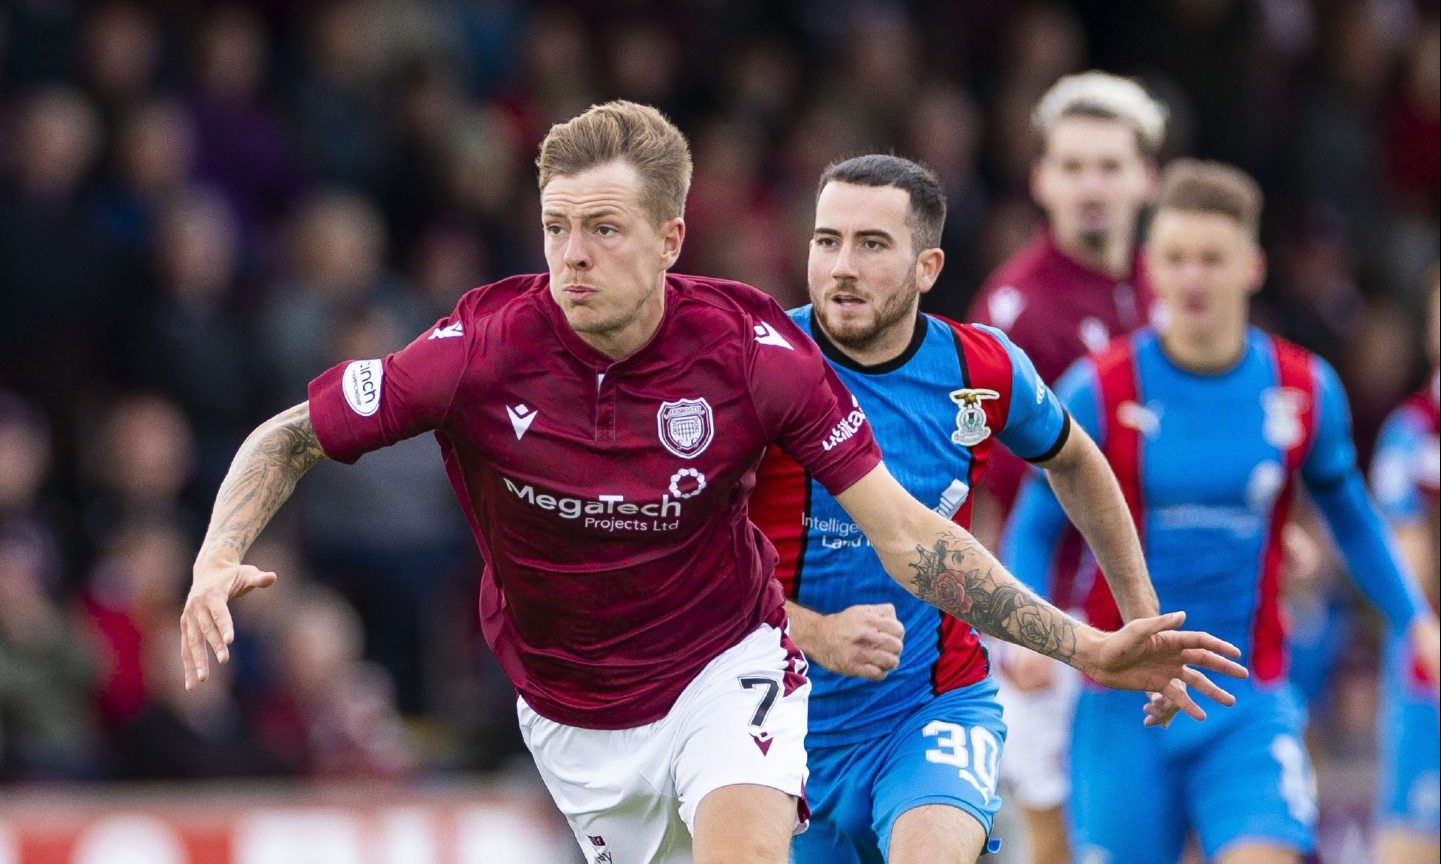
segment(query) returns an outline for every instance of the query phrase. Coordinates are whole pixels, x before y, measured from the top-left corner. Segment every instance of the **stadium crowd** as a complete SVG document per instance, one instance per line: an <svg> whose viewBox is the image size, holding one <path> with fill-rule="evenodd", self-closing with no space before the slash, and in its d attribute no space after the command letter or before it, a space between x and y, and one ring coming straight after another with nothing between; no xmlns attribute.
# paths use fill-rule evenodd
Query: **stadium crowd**
<svg viewBox="0 0 1441 864"><path fill-rule="evenodd" d="M319 4L72 3L13 0L0 11L0 781L272 776L405 778L445 770L494 768L519 751L511 690L476 632L476 557L429 437L378 452L352 468L321 464L249 558L282 580L240 603L237 662L214 670L230 686L183 693L175 624L209 503L241 438L262 419L301 399L306 381L339 360L394 351L451 308L460 292L506 273L542 271L532 159L548 126L608 97L661 106L691 138L697 164L687 217L692 232L678 269L750 281L789 306L803 302L815 177L835 158L890 149L934 167L949 196L945 271L925 308L960 318L987 272L1029 238L1039 220L1027 192L1030 107L1058 76L1093 66L1140 78L1173 112L1167 152L1230 160L1260 179L1269 201L1263 231L1272 271L1257 305L1264 324L1334 362L1347 386L1364 450L1388 411L1422 380L1419 329L1441 206L1441 33L1434 1L1174 0L1149 4L969 2L674 2L535 3L518 0L352 0ZM1312 699L1324 805L1339 833L1367 811L1369 784L1326 784L1326 766L1347 771L1373 762L1376 634L1325 560L1291 581L1299 675Z"/></svg>

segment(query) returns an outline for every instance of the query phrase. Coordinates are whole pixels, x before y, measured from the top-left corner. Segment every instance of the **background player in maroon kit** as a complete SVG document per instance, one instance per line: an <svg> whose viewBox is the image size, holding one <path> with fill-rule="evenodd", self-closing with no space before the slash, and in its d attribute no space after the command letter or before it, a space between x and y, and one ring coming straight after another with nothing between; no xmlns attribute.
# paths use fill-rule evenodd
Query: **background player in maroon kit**
<svg viewBox="0 0 1441 864"><path fill-rule="evenodd" d="M741 283L666 275L681 251L690 160L683 136L653 108L622 102L604 104L550 130L537 161L548 274L514 277L468 292L450 315L395 355L338 365L311 383L308 400L265 423L242 445L217 499L180 626L187 688L208 677L207 647L224 663L234 631L228 601L277 578L241 562L251 544L309 467L324 456L344 461L427 430L437 434L447 471L487 564L479 594L483 632L519 692L521 729L548 787L592 862L784 862L791 833L804 818L805 663L786 635L782 593L772 576L776 553L747 519L747 500L762 451L773 442L825 484L870 539L888 572L917 597L987 632L1072 664L1105 684L1166 693L1199 717L1182 681L1225 703L1233 701L1187 662L1238 676L1237 649L1205 634L1175 632L1182 614L1137 620L1116 634L1102 634L1064 615L1021 587L968 533L907 495L883 467L866 419L810 341L767 296Z"/></svg>
<svg viewBox="0 0 1441 864"><path fill-rule="evenodd" d="M1157 188L1157 156L1165 136L1166 110L1134 81L1095 71L1060 79L1039 101L1032 118L1039 150L1031 175L1031 195L1047 216L1047 227L988 278L970 313L970 320L999 327L1031 357L1043 381L1054 382L1075 360L1146 323L1154 300L1136 242L1138 220ZM1076 683L1052 663L1029 651L998 651L1003 704L1012 723L1002 769L1030 829L1033 863L1056 864L1069 859L1067 832L1062 806L1068 792L1066 746ZM983 484L976 491L977 534L993 537L1015 497L1026 464L1007 452L997 452ZM1064 581L1082 549L1075 537L1062 553L1058 568ZM1051 595L1063 609L1070 605L1069 585L1059 585Z"/></svg>

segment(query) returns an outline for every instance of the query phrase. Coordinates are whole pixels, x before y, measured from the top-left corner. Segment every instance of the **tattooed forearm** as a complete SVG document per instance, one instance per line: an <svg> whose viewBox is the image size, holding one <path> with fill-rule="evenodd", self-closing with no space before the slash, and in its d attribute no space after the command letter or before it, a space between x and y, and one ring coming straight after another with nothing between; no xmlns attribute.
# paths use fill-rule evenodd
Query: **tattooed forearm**
<svg viewBox="0 0 1441 864"><path fill-rule="evenodd" d="M908 565L913 571L912 590L918 598L974 626L981 631L1068 663L1074 658L1077 650L1079 623L1031 592L1013 578L974 540L944 534L928 549L918 544Z"/></svg>
<svg viewBox="0 0 1441 864"><path fill-rule="evenodd" d="M215 558L238 563L279 508L291 495L299 478L324 455L312 427L307 404L302 403L276 416L255 430L241 446L221 486L200 555L201 560Z"/></svg>

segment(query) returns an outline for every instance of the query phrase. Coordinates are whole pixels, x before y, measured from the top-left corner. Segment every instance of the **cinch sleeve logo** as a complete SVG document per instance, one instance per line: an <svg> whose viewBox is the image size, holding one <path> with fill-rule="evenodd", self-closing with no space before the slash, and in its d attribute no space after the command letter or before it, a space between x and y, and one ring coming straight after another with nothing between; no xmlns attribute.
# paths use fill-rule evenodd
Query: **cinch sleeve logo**
<svg viewBox="0 0 1441 864"><path fill-rule="evenodd" d="M383 374L383 362L377 359L350 362L342 376L342 389L346 402L353 411L364 418L375 414L380 405Z"/></svg>

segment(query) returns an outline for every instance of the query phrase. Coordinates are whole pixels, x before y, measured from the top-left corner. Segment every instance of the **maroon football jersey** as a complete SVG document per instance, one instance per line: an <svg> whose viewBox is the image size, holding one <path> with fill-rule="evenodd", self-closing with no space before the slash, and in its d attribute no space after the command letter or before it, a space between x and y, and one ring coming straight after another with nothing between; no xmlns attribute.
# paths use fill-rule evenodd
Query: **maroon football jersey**
<svg viewBox="0 0 1441 864"><path fill-rule="evenodd" d="M1130 276L1119 280L1081 264L1058 249L1050 232L1043 232L1012 258L1000 265L988 279L971 307L970 320L1000 328L1031 357L1041 378L1051 384L1078 358L1105 348L1114 337L1127 334L1148 323L1154 299L1140 250L1135 251Z"/></svg>
<svg viewBox="0 0 1441 864"><path fill-rule="evenodd" d="M424 431L436 432L446 469L485 560L479 603L483 633L519 692L538 713L559 723L597 729L630 728L661 719L698 670L783 607L783 595L773 577L776 552L748 520L747 504L759 458L772 441L806 467L832 492L842 492L879 463L880 453L856 404L810 341L767 295L738 282L668 275L663 319L653 339L631 356L616 362L579 339L550 295L548 275L514 277L467 292L450 315L402 350L382 359L342 363L310 383L311 422L327 455L342 462Z"/></svg>
<svg viewBox="0 0 1441 864"><path fill-rule="evenodd" d="M1113 338L1132 332L1149 321L1155 301L1139 248L1134 252L1130 277L1118 280L1074 260L1058 247L1049 231L1044 231L993 272L974 301L969 316L971 321L992 325L1006 332L1031 358L1042 380L1053 385L1077 359L1105 348ZM985 488L1008 514L1027 468L1026 464L1006 451L998 450L984 481ZM1064 607L1075 600L1070 593L1081 548L1079 535L1071 533L1064 542L1051 587L1051 598Z"/></svg>

